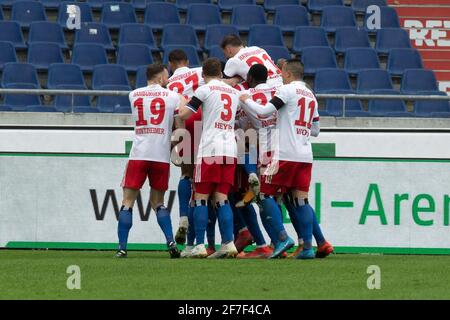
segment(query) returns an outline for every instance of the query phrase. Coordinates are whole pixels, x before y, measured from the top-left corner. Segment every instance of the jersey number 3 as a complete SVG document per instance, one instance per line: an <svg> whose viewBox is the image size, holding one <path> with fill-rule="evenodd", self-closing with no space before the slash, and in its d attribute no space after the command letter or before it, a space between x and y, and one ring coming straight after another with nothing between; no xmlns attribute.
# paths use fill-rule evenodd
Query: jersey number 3
<svg viewBox="0 0 450 320"><path fill-rule="evenodd" d="M227 94L221 94L221 100L224 104L224 108L225 110L221 112L221 118L222 120L227 122L231 120L232 116L232 111L231 107L232 105L232 101L231 97Z"/></svg>
<svg viewBox="0 0 450 320"><path fill-rule="evenodd" d="M156 98L151 100L149 107L151 115L150 119L150 124L157 125L161 124L164 118L165 112L165 101L160 98ZM148 125L148 121L144 117L144 111L143 98L139 98L134 102L133 107L137 109L138 116L138 120L136 122L136 126L144 126Z"/></svg>

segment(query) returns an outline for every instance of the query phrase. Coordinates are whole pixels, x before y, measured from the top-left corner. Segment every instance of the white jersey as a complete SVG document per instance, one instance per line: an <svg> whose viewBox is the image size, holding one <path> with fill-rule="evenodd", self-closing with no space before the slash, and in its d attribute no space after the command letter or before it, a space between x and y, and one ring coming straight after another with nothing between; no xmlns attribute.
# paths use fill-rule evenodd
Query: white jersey
<svg viewBox="0 0 450 320"><path fill-rule="evenodd" d="M215 79L196 90L195 95L186 106L196 113L201 104L202 108L202 117L203 129L198 152L197 161L201 158L207 157L218 156L237 157L237 148L234 129L236 112L239 104L239 92L230 86L219 80Z"/></svg>
<svg viewBox="0 0 450 320"><path fill-rule="evenodd" d="M197 88L205 84L204 80L202 76L202 67L196 68L181 67L175 70L172 76L169 78L167 88L180 94L184 96L189 100L193 95Z"/></svg>
<svg viewBox="0 0 450 320"><path fill-rule="evenodd" d="M270 85L281 85L282 83L281 71L279 69L265 50L256 46L250 47L244 47L233 57L228 60L225 65L224 74L229 77L240 76L244 81L247 77L247 74L251 66L255 64L262 64L267 68L268 72L268 78L267 83Z"/></svg>
<svg viewBox="0 0 450 320"><path fill-rule="evenodd" d="M278 111L276 127L279 137L279 152L275 152L275 158L281 160L297 162L312 163L313 159L312 149L310 141L311 127L313 122L319 121L318 104L315 96L303 81L294 81L289 84L281 86L275 93L275 97L284 102L284 104Z"/></svg>
<svg viewBox="0 0 450 320"><path fill-rule="evenodd" d="M176 109L180 103L180 96L176 93L155 84L132 91L129 95L130 102L132 107L132 116L135 122L135 131L133 144L129 158L132 160L139 160L154 161L166 163L170 163L171 141L172 130Z"/></svg>

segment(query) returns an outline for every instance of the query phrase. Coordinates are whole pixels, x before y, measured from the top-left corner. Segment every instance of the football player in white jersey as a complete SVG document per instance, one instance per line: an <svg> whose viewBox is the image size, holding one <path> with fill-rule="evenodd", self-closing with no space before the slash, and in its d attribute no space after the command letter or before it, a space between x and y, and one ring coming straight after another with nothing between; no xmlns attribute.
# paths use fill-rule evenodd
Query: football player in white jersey
<svg viewBox="0 0 450 320"><path fill-rule="evenodd" d="M279 256L294 245L294 241L287 234L282 222L280 210L274 198L282 191L291 193L296 217L296 221L304 242L304 248L297 257L301 259L311 259L315 257L312 247L312 239L314 211L308 202L308 193L310 185L313 159L310 136L318 136L320 131L319 122L318 105L315 96L302 80L303 72L303 67L300 60L289 60L283 65L282 74L284 85L278 88L273 98L264 106L256 102L248 95L241 95L240 100L246 104L246 108L257 115L265 117L277 112L276 130L283 143L277 143L273 157L261 180L261 203L266 213L272 213L272 225L278 235L279 240L271 257L274 258Z"/></svg>
<svg viewBox="0 0 450 320"><path fill-rule="evenodd" d="M164 88L168 80L168 71L162 64L153 64L148 66L147 71L148 86L134 90L129 95L130 102L132 107L132 116L135 122L134 140L122 183L123 191L123 199L118 221L118 227L119 249L115 256L119 258L127 257L127 246L129 231L132 226L132 208L144 183L148 178L151 189L150 198L151 205L156 214L158 222L165 236L170 255L173 259L179 257L180 253L176 246L173 237L170 212L164 205L164 195L168 187L170 164L171 142L172 131L174 123L176 127L184 127L183 121L176 116L177 110L188 102L181 95Z"/></svg>
<svg viewBox="0 0 450 320"><path fill-rule="evenodd" d="M234 182L234 177L237 160L237 144L234 130L236 113L239 102L239 92L222 81L221 62L217 59L211 58L204 61L203 66L203 75L206 84L198 89L187 105L180 108L179 116L183 119L187 119L202 106L202 118L203 128L194 173L194 186L195 196L194 222L196 237L196 245L191 253L193 257L206 257L207 253L204 244L205 233L208 221L208 211L207 202L210 197L214 199L222 240L222 247L207 258L214 258L235 257L238 253L233 242L233 213L227 196Z"/></svg>
<svg viewBox="0 0 450 320"><path fill-rule="evenodd" d="M185 244L189 224L189 213L192 190L192 182L194 163L194 155L198 146L195 142L195 137L194 130L196 121L201 124L201 108L198 112L193 114L190 118L185 121L185 127L189 134L190 148L185 150L180 151L184 153L189 151L190 155L181 155L190 160L184 163L179 164L181 169L181 177L178 186L178 193L180 217L180 224L175 236L175 241L180 244ZM189 68L189 61L186 53L182 50L177 49L170 52L168 59L170 68L172 75L168 80L167 88L182 95L188 100L193 96L198 87L204 85L204 81L202 75L202 68Z"/></svg>
<svg viewBox="0 0 450 320"><path fill-rule="evenodd" d="M267 52L258 46L246 47L239 36L232 34L227 36L222 40L221 47L227 60L224 70L224 75L229 78L225 82L233 86L241 82L246 79L250 67L255 64L262 64L268 69L268 78L267 83L270 85L281 85L282 83L281 71L273 61Z"/></svg>

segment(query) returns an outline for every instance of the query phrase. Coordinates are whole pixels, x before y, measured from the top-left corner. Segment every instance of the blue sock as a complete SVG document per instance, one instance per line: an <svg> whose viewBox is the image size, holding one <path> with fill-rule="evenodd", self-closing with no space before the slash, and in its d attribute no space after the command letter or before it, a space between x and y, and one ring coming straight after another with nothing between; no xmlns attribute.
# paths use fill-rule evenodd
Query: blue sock
<svg viewBox="0 0 450 320"><path fill-rule="evenodd" d="M187 236L187 244L188 246L192 246L194 245L195 237L194 211L194 207L190 206L189 209L188 214L188 218L189 224Z"/></svg>
<svg viewBox="0 0 450 320"><path fill-rule="evenodd" d="M180 217L183 216L188 216L189 206L192 190L192 185L189 177L185 177L181 179L180 178L178 185L178 189L179 209Z"/></svg>
<svg viewBox="0 0 450 320"><path fill-rule="evenodd" d="M157 221L159 225L165 236L167 245L168 243L174 242L173 235L171 220L170 213L168 209L164 206L160 206L156 209L156 213Z"/></svg>
<svg viewBox="0 0 450 320"><path fill-rule="evenodd" d="M324 236L323 235L321 228L318 222L317 217L313 208L308 204L309 208L312 210L313 214L313 235L315 239L317 244L320 245L324 243L326 241Z"/></svg>
<svg viewBox="0 0 450 320"><path fill-rule="evenodd" d="M216 207L217 213L218 218L221 231L222 241L223 244L229 243L229 242L233 241L233 213L230 204L227 202L229 201L225 201L221 203L218 203Z"/></svg>
<svg viewBox="0 0 450 320"><path fill-rule="evenodd" d="M244 167L245 171L247 174L248 175L251 173L256 173L257 171L257 165L256 161L249 153L245 154L245 162Z"/></svg>
<svg viewBox="0 0 450 320"><path fill-rule="evenodd" d="M293 204L290 200L289 197L285 194L283 197L283 202L287 210L293 226L297 234L298 238L298 239L302 239L300 226L299 225L299 221L298 221L295 208Z"/></svg>
<svg viewBox="0 0 450 320"><path fill-rule="evenodd" d="M303 200L300 200L300 203L296 205L296 213L299 224L300 232L304 241L304 248L309 250L312 246L313 217L314 215L306 199L306 200L303 204Z"/></svg>
<svg viewBox="0 0 450 320"><path fill-rule="evenodd" d="M277 235L277 239L281 241L285 241L287 237L287 233L284 227L282 220L282 216L281 212L277 203L274 199L273 197L266 197L261 201L262 203L263 209L268 217L271 217L271 224L274 230Z"/></svg>
<svg viewBox="0 0 450 320"><path fill-rule="evenodd" d="M119 251L120 250L127 250L127 244L129 232L132 226L132 208L127 209L129 210L124 210L124 206L122 206L120 213L119 211L118 226Z"/></svg>
<svg viewBox="0 0 450 320"><path fill-rule="evenodd" d="M197 200L196 205L194 209L194 218L195 236L197 245L200 244L204 244L205 240L205 234L208 222L208 208L206 204L206 201L202 200Z"/></svg>
<svg viewBox="0 0 450 320"><path fill-rule="evenodd" d="M261 205L260 207L260 214L262 223L273 244L276 245L277 241L278 243L278 238L276 233L273 228L270 220L271 218L272 217L268 217L262 207Z"/></svg>
<svg viewBox="0 0 450 320"><path fill-rule="evenodd" d="M208 205L208 222L206 231L207 237L208 247L214 248L215 246L215 229L217 218L216 212L215 211L212 205Z"/></svg>
<svg viewBox="0 0 450 320"><path fill-rule="evenodd" d="M249 231L254 239L256 243L257 246L265 246L266 244L265 240L259 225L258 222L256 212L253 206L253 205L250 204L241 209L242 215L245 221Z"/></svg>

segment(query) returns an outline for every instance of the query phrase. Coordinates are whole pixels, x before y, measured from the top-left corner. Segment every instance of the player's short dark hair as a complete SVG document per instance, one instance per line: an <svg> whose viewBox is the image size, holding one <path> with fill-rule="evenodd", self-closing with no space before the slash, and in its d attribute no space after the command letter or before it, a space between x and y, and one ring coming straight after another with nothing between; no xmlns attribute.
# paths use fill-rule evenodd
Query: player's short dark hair
<svg viewBox="0 0 450 320"><path fill-rule="evenodd" d="M260 64L255 64L249 69L248 74L249 75L250 75L255 82L260 83L264 83L267 81L268 75L268 71L266 67L264 65Z"/></svg>
<svg viewBox="0 0 450 320"><path fill-rule="evenodd" d="M225 36L222 41L221 44L221 48L224 49L228 46L237 47L243 46L244 44L240 37L238 35L234 34L230 34L226 36Z"/></svg>
<svg viewBox="0 0 450 320"><path fill-rule="evenodd" d="M290 59L286 61L283 67L284 67L292 73L295 78L302 78L304 69L303 64L299 59Z"/></svg>
<svg viewBox="0 0 450 320"><path fill-rule="evenodd" d="M188 57L186 53L182 50L180 49L176 49L172 51L171 51L168 58L168 61L174 63L186 62L188 61Z"/></svg>
<svg viewBox="0 0 450 320"><path fill-rule="evenodd" d="M148 81L153 79L159 74L165 70L166 68L163 64L159 63L155 63L148 65L146 73Z"/></svg>
<svg viewBox="0 0 450 320"><path fill-rule="evenodd" d="M222 65L220 60L216 58L207 58L203 63L202 67L203 75L206 77L221 77Z"/></svg>

